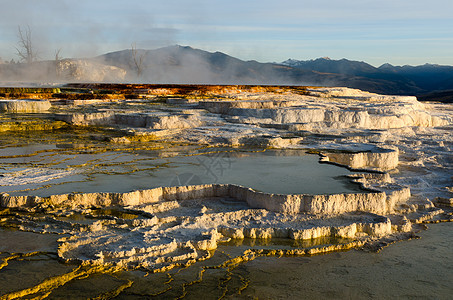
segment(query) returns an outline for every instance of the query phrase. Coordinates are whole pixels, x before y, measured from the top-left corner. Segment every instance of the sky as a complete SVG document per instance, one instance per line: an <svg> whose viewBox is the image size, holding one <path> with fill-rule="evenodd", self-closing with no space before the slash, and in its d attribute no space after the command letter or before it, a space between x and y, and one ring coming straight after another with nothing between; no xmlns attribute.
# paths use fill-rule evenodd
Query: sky
<svg viewBox="0 0 453 300"><path fill-rule="evenodd" d="M15 48L18 43L18 26L31 29L33 45L40 59L52 59L59 48L63 58L90 57L110 52L127 49L134 43L137 48L152 49L177 44L214 52L219 51L244 60L256 60L262 62L281 62L289 58L303 60L325 57L365 61L375 66L385 63L396 65L418 65L426 63L453 65L453 0L289 0L194 0L190 1L162 0L95 0L0 0L0 57L4 60L18 59Z"/></svg>

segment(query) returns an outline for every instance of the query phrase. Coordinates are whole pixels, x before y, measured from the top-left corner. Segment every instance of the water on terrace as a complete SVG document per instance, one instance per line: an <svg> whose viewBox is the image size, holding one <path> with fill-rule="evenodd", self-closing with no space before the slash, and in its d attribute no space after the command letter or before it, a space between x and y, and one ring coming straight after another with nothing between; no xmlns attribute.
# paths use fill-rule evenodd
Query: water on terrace
<svg viewBox="0 0 453 300"><path fill-rule="evenodd" d="M237 149L229 148L207 148L192 146L182 146L158 143L150 143L138 145L117 146L107 143L75 144L62 142L58 143L24 144L19 143L4 145L0 150L0 166L2 173L0 180L0 192L7 192L13 195L33 195L44 196L74 192L125 192L141 189L148 189L163 186L173 186L217 183L242 185L266 193L289 194L323 194L363 192L359 185L351 182L347 176L354 173L344 168L320 163L318 155L311 155L302 150Z"/></svg>
<svg viewBox="0 0 453 300"><path fill-rule="evenodd" d="M43 234L18 230L19 226L50 220L45 213L5 209L0 213L5 224L11 224L0 229L0 252L2 281L0 295L24 289L30 291L39 287L39 296L53 298L66 298L70 295L75 298L111 298L119 293L121 298L183 298L190 299L209 296L213 298L335 298L448 298L450 291L451 273L445 261L451 261L451 231L448 224L432 225L431 230L422 233L423 239L393 245L379 253L368 253L356 251L339 252L323 256L303 257L258 257L254 260L234 260L248 249L288 249L340 244L348 241L330 237L307 240L255 239L233 240L219 245L211 259L198 262L189 268L176 268L166 272L153 274L145 269L117 272L110 272L108 267L89 273L90 268L80 268L78 264L60 264L57 252L59 238L66 236L63 232ZM265 192L289 194L296 193L319 194L362 192L358 184L353 183L345 176L354 174L347 169L318 162L319 156L307 154L304 150L274 150L259 148L218 148L154 141L143 143L117 144L106 141L118 132L92 127L41 132L12 131L0 134L0 191L15 195L47 195L74 192L120 192L157 187L209 183L235 183ZM52 222L66 221L74 227L114 218L137 219L146 217L123 209L109 208L70 212L56 211L51 214ZM102 104L109 109L115 109L120 113L130 108L141 113L159 110L158 105L138 103L115 105L111 103ZM20 121L28 119L18 114L14 119ZM88 107L76 111L91 111ZM53 284L55 289L46 290ZM12 115L5 118L10 122Z"/></svg>

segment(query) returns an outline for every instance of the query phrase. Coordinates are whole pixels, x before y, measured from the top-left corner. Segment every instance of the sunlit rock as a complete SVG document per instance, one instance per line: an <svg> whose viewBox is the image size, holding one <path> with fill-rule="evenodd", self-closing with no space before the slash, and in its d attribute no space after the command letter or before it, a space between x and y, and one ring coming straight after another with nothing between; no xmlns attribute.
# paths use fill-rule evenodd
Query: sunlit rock
<svg viewBox="0 0 453 300"><path fill-rule="evenodd" d="M397 148L376 148L372 151L360 152L354 153L346 152L340 152L324 153L325 156L322 159L322 161L335 163L349 167L355 169L368 169L389 170L393 169L397 167L399 162L399 152Z"/></svg>
<svg viewBox="0 0 453 300"><path fill-rule="evenodd" d="M115 117L114 113L110 112L97 112L95 113L84 113L62 114L56 114L55 117L58 120L66 122L72 125L107 125L114 122Z"/></svg>
<svg viewBox="0 0 453 300"><path fill-rule="evenodd" d="M287 95L284 99L274 100L270 99L258 100L238 99L234 101L201 101L200 106L211 112L223 114L236 117L236 122L245 122L275 124L291 124L295 130L314 130L318 131L328 128L355 128L380 129L399 128L409 126L420 126L425 127L446 125L446 121L427 112L423 104L414 97L400 96L386 96L345 88L318 88L309 90L309 95Z"/></svg>
<svg viewBox="0 0 453 300"><path fill-rule="evenodd" d="M33 113L44 112L48 111L51 107L51 103L46 100L33 100L0 100L0 112L15 113Z"/></svg>
<svg viewBox="0 0 453 300"><path fill-rule="evenodd" d="M210 94L194 91L185 100L174 87L149 89L140 91L148 96L170 97L152 103L138 99L112 103L92 101L80 108L77 101L67 101L64 107L55 106L55 118L72 126L86 126L75 130L89 132L91 126L104 126L109 129L92 135L96 142L77 141L80 146L66 147L60 140L55 149L49 149L49 155L81 156L86 149L94 148L101 153L109 149L110 153L89 158L97 161L86 167L82 159L77 166L81 172L91 169L87 176L101 174L96 168L111 163L115 167L126 162L111 152L155 151L152 156L162 161L173 155L196 155L215 146L215 151L227 147L246 147L260 151L269 148L308 150L321 155L320 162L339 165L364 172L348 176L364 189L356 193L314 194L272 194L233 184L203 184L180 182L176 186L118 192L78 192L40 197L14 191L13 184L47 182L75 175L73 169L46 170L44 166L40 172L12 171L1 175L0 182L7 193L0 194L0 207L5 209L0 221L3 226L36 233L66 234L58 241L58 258L63 261L96 266L115 266L121 269L143 268L153 272L166 270L177 266L184 267L209 258L222 242L249 239L255 240L282 239L311 242L321 238L322 246L304 248L280 246L246 252L237 261L246 261L260 255L309 255L349 249L401 237L411 237L419 223L451 219L451 158L451 113L432 104L422 104L414 97L378 95L348 88L311 88L299 93L280 87L268 92L264 86L244 91L239 87L206 87ZM40 150L22 157L31 157L30 162L15 161L15 153L9 153L13 163L28 164L42 163ZM131 174L142 161L138 157L134 164L127 164ZM180 152L181 145L193 145L190 151ZM328 239L347 239L345 243L335 244ZM75 74L85 67L79 66L69 70ZM159 144L153 144L153 139L160 139ZM89 178L96 184L96 175Z"/></svg>
<svg viewBox="0 0 453 300"><path fill-rule="evenodd" d="M102 125L106 126L111 125L118 125L134 127L138 127L161 130L170 129L180 129L196 127L202 125L203 121L199 119L196 115L188 114L171 115L165 114L135 113L131 114L117 113L106 111L101 112L80 113L68 114L57 114L55 119L64 121L72 125L84 126L93 125Z"/></svg>

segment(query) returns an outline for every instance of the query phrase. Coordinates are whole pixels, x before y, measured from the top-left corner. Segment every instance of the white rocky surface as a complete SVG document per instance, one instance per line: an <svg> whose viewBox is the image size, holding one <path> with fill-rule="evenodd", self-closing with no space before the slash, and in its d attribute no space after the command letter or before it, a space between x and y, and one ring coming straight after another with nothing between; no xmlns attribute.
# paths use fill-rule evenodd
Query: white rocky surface
<svg viewBox="0 0 453 300"><path fill-rule="evenodd" d="M0 100L0 112L13 113L35 113L48 111L51 107L51 103L46 100L40 100L23 99L19 100Z"/></svg>
<svg viewBox="0 0 453 300"><path fill-rule="evenodd" d="M58 254L61 259L89 264L112 264L127 268L138 266L153 269L168 268L182 262L195 261L209 256L208 250L217 249L217 243L231 239L256 238L262 239L281 238L299 240L329 237L355 239L375 238L389 235L395 231L389 218L371 213L365 210L382 212L382 207L387 207L385 193L330 195L277 195L258 193L244 187L229 185L204 185L183 187L161 188L120 194L108 193L57 195L46 198L1 195L1 206L6 207L39 207L60 211L71 212L68 206L76 211L82 209L88 216L94 208L116 207L116 209L125 209L128 214L136 214L145 218L124 219L116 217L106 220L94 221L88 224L80 223L75 226L69 222L56 221L46 224L47 218L23 219L20 226L24 230L46 233L70 233L69 237L60 239ZM411 226L403 229L410 232ZM301 200L306 203L301 206Z"/></svg>
<svg viewBox="0 0 453 300"><path fill-rule="evenodd" d="M320 214L338 214L359 211L382 214L394 212L396 203L406 201L411 194L403 189L395 189L392 193L378 192L371 192L344 194L318 195L291 194L287 195L273 194L258 192L252 189L235 185L228 185L211 184L205 185L170 187L157 188L148 190L140 190L127 193L87 193L54 195L44 198L33 196L11 196L5 193L0 195L0 206L5 207L31 207L44 204L60 207L60 206L72 208L79 207L100 207L121 206L140 205L164 201L175 200L183 200L213 197L232 198L246 203L250 208L261 208L271 211L287 214L296 215L301 213Z"/></svg>
<svg viewBox="0 0 453 300"><path fill-rule="evenodd" d="M355 169L366 169L389 170L395 169L398 165L399 161L399 152L398 148L394 147L389 147L383 148L375 147L372 151L368 152L362 151L364 152L349 153L351 152L335 152L325 153L325 154L321 161L326 162L330 162L349 167Z"/></svg>
<svg viewBox="0 0 453 300"><path fill-rule="evenodd" d="M203 123L198 116L191 114L181 114L149 113L117 113L109 111L102 112L84 113L62 114L56 114L56 120L64 121L72 125L83 126L96 125L111 126L118 125L134 127L141 127L151 129L156 129L161 130L166 129L189 128L201 126Z"/></svg>
<svg viewBox="0 0 453 300"><path fill-rule="evenodd" d="M65 233L70 235L61 239L58 254L61 259L89 264L113 264L125 268L144 267L155 271L185 265L208 258L220 242L233 238L262 238L315 239L321 237L335 237L353 239L357 245L413 231L415 224L438 217L449 218L453 194L452 172L453 128L453 106L444 104L420 103L413 97L383 96L346 88L316 88L303 95L289 92L275 93L231 93L220 99L181 101L171 101L171 107L164 106L144 111L103 108L59 114L57 118L73 125L88 125L117 126L126 136L116 137L110 141L130 143L134 137L151 136L176 143L209 146L253 146L310 150L320 154L322 162L338 164L351 168L379 171L355 176L355 180L371 190L365 193L322 195L282 195L261 193L248 188L234 185L206 185L160 188L122 193L82 193L55 195L48 197L0 195L0 206L7 208L18 208L30 211L47 211L50 217L19 217L16 223L4 218L2 222L28 231ZM96 217L95 210L117 209L124 214L134 214L133 219L111 215L107 218ZM61 218L81 214L91 220L76 222Z"/></svg>
<svg viewBox="0 0 453 300"><path fill-rule="evenodd" d="M3 172L0 178L0 186L3 187L38 184L56 179L63 178L74 174L78 171L72 170L67 170L44 168L30 168L24 169L20 168L22 169L10 170L7 172Z"/></svg>
<svg viewBox="0 0 453 300"><path fill-rule="evenodd" d="M414 97L384 96L346 88L332 88L330 89L317 89L309 90L309 95L288 95L284 101L268 99L259 100L229 101L201 101L200 106L212 112L235 116L238 122L277 124L290 124L299 130L322 131L326 128L333 128L344 129L349 128L380 129L400 128L410 126L418 126L423 127L440 126L448 124L444 119L426 111L424 105Z"/></svg>

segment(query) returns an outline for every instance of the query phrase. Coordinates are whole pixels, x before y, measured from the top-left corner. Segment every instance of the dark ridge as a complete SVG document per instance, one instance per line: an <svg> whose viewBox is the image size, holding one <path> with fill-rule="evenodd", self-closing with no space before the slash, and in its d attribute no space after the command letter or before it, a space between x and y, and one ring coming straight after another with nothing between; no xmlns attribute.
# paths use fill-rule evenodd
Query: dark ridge
<svg viewBox="0 0 453 300"><path fill-rule="evenodd" d="M418 97L416 98L421 101L433 101L445 103L453 103L453 90L446 90L448 91L443 91L430 93L416 96Z"/></svg>

